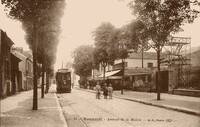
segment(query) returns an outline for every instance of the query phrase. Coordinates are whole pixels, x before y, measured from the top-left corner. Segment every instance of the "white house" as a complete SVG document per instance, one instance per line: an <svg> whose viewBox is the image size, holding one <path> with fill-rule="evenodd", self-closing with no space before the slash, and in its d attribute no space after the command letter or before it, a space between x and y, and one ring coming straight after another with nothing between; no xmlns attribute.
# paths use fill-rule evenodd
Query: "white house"
<svg viewBox="0 0 200 127"><path fill-rule="evenodd" d="M129 56L125 61L125 67L142 67L142 53L140 52L136 52L138 53L132 52L134 53L129 54ZM155 52L143 52L143 67L146 68L157 67L157 53ZM115 62L115 66L116 65L121 63L121 60L116 60Z"/></svg>

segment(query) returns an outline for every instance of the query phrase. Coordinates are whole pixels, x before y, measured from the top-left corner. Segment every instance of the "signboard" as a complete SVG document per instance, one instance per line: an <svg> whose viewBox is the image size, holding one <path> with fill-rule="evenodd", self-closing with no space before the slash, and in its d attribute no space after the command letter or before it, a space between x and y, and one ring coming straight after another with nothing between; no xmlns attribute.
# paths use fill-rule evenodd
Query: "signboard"
<svg viewBox="0 0 200 127"><path fill-rule="evenodd" d="M168 38L168 42L167 45L171 45L174 46L172 45L183 44L190 44L191 42L191 38L189 37L175 37L171 36Z"/></svg>

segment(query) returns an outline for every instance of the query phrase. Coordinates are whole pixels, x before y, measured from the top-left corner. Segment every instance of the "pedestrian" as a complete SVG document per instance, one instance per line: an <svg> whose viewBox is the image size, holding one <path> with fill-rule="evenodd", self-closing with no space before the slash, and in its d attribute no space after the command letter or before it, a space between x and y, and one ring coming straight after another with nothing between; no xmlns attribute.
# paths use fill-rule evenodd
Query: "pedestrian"
<svg viewBox="0 0 200 127"><path fill-rule="evenodd" d="M112 99L112 95L113 91L112 84L110 82L108 89L108 93L109 99Z"/></svg>
<svg viewBox="0 0 200 127"><path fill-rule="evenodd" d="M104 97L104 99L107 99L108 93L108 88L106 83L104 83L103 93Z"/></svg>
<svg viewBox="0 0 200 127"><path fill-rule="evenodd" d="M96 99L100 99L100 95L101 87L99 84L99 83L98 81L95 89L96 89Z"/></svg>

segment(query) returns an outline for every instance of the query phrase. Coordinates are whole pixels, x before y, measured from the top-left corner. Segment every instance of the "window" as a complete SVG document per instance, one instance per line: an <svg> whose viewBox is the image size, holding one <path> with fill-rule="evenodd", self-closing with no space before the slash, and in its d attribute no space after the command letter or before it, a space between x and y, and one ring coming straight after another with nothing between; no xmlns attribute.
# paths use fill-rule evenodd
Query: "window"
<svg viewBox="0 0 200 127"><path fill-rule="evenodd" d="M129 77L125 77L124 79L125 81L129 81L131 79Z"/></svg>
<svg viewBox="0 0 200 127"><path fill-rule="evenodd" d="M148 82L151 82L152 79L150 78L152 78L151 75L148 75Z"/></svg>
<svg viewBox="0 0 200 127"><path fill-rule="evenodd" d="M5 76L8 80L10 77L10 64L8 60L6 60L5 65L5 72L6 72Z"/></svg>
<svg viewBox="0 0 200 127"><path fill-rule="evenodd" d="M128 68L128 63L127 62L124 63L126 68L127 66Z"/></svg>
<svg viewBox="0 0 200 127"><path fill-rule="evenodd" d="M148 68L152 68L153 67L153 63L148 63Z"/></svg>

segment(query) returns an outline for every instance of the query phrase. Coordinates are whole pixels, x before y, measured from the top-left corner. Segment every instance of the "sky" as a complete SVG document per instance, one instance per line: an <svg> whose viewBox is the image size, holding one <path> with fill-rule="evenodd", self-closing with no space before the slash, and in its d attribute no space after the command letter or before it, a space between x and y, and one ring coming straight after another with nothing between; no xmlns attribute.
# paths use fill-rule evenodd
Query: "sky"
<svg viewBox="0 0 200 127"><path fill-rule="evenodd" d="M66 6L64 15L62 18L61 24L62 32L59 39L59 44L57 48L57 55L56 59L55 70L59 68L68 61L74 62L71 57L72 51L77 47L84 44L93 44L94 42L93 38L91 33L103 22L109 22L113 24L117 28L122 26L130 22L134 18L132 14L131 15L131 10L127 7L127 3L131 0L66 0ZM0 28L4 30L17 46L23 47L26 51L28 48L24 38L25 34L21 27L21 23L10 19L6 16L4 11L2 5L0 5ZM193 24L183 26L184 32L179 33L177 36L191 37L192 44L191 42L192 47L200 45L200 38L199 34L200 30L200 18L197 18Z"/></svg>

